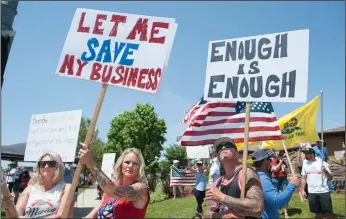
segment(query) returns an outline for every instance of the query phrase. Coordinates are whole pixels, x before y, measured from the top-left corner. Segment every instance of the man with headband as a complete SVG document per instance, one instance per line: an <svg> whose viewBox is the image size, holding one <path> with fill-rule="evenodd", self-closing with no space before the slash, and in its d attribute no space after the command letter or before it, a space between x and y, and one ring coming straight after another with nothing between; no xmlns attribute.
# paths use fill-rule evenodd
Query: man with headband
<svg viewBox="0 0 346 219"><path fill-rule="evenodd" d="M225 175L215 182L215 187L206 189L206 196L205 200L213 201L217 203L216 207L211 207L207 209L204 216L207 218L236 218L243 217L248 218L252 217L256 218L260 218L262 214L264 206L263 198L263 194L259 178L255 171L250 168L247 169L246 185L245 190L245 198L241 199L241 180L242 167L239 161L239 153L233 140L227 137L223 137L215 141L214 148L224 170Z"/></svg>

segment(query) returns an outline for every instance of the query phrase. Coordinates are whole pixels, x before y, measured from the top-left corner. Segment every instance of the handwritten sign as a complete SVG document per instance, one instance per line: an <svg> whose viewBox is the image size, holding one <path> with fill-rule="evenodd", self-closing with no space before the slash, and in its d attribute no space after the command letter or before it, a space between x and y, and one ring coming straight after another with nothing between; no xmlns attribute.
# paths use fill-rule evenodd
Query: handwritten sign
<svg viewBox="0 0 346 219"><path fill-rule="evenodd" d="M114 171L114 167L115 161L116 153L106 153L104 154L103 155L102 165L101 170L110 178L112 178L112 175Z"/></svg>
<svg viewBox="0 0 346 219"><path fill-rule="evenodd" d="M309 29L264 35L215 41L209 42L209 46L206 75L204 94L204 99L209 100L242 101L271 102L306 102L307 95L308 75L309 35Z"/></svg>
<svg viewBox="0 0 346 219"><path fill-rule="evenodd" d="M162 76L169 58L177 27L175 19L103 11L78 8L76 11L65 42L56 71L58 75L88 80L152 93L156 93Z"/></svg>
<svg viewBox="0 0 346 219"><path fill-rule="evenodd" d="M190 159L195 159L208 158L210 157L209 153L209 147L207 146L187 146L186 149L187 157Z"/></svg>
<svg viewBox="0 0 346 219"><path fill-rule="evenodd" d="M49 152L53 151L59 154L64 162L74 162L78 140L80 125L82 114L82 110L78 110L74 111L69 111L34 115L32 116L29 131L25 152L24 161L36 161L42 153Z"/></svg>

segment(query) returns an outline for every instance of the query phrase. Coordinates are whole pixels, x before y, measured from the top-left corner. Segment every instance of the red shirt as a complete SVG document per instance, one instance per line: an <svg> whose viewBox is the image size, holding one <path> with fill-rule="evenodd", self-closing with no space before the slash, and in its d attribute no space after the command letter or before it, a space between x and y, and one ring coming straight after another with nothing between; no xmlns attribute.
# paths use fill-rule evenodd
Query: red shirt
<svg viewBox="0 0 346 219"><path fill-rule="evenodd" d="M276 172L272 171L272 178L284 178L288 176L286 174L284 170L283 172L281 168L279 170L279 171ZM274 159L271 160L271 167L277 166L279 162L278 160L274 158Z"/></svg>
<svg viewBox="0 0 346 219"><path fill-rule="evenodd" d="M146 208L140 209L136 208L131 201L125 200L120 200L116 198L112 198L106 194L102 202L102 204L97 213L97 218L111 218L132 219L136 218L140 219L144 219L146 214L147 207L149 203L150 199L149 195L148 201L145 207Z"/></svg>

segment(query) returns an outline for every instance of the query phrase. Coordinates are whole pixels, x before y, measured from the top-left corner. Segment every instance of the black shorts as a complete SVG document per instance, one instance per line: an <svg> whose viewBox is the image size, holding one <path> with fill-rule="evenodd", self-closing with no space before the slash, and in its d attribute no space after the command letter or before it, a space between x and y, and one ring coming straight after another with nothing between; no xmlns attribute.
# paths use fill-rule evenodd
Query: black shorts
<svg viewBox="0 0 346 219"><path fill-rule="evenodd" d="M310 193L309 192L308 197L310 212L315 213L329 213L333 212L332 206L332 202L331 197L329 192L325 193Z"/></svg>

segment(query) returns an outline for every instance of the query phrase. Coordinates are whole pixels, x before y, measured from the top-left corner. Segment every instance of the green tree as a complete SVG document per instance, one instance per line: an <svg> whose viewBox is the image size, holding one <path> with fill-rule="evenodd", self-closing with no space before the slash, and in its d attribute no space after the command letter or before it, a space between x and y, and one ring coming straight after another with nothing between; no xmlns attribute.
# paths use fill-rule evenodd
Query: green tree
<svg viewBox="0 0 346 219"><path fill-rule="evenodd" d="M167 130L167 129L164 119L159 119L155 111L154 107L149 104L137 104L134 110L130 111L126 111L112 119L111 126L108 135L108 142L105 147L105 151L116 153L120 155L125 149L133 147L140 149L144 157L146 167L145 170L149 181L149 185L152 190L155 190L156 178L156 173L158 169L158 163L157 161L163 149L163 144L166 140L164 136Z"/></svg>
<svg viewBox="0 0 346 219"><path fill-rule="evenodd" d="M169 161L172 165L173 160L178 160L180 165L185 167L188 165L188 161L187 157L186 148L178 145L176 144L171 144L166 150L164 155L167 161Z"/></svg>
<svg viewBox="0 0 346 219"><path fill-rule="evenodd" d="M101 167L103 156L104 151L104 147L105 143L98 137L99 132L98 129L95 129L92 140L92 150L93 154L98 166ZM82 117L81 121L79 134L78 138L78 142L84 142L85 139L88 131L88 127L90 126L91 119ZM81 146L78 143L77 152L76 152L78 155L78 150L79 150Z"/></svg>

